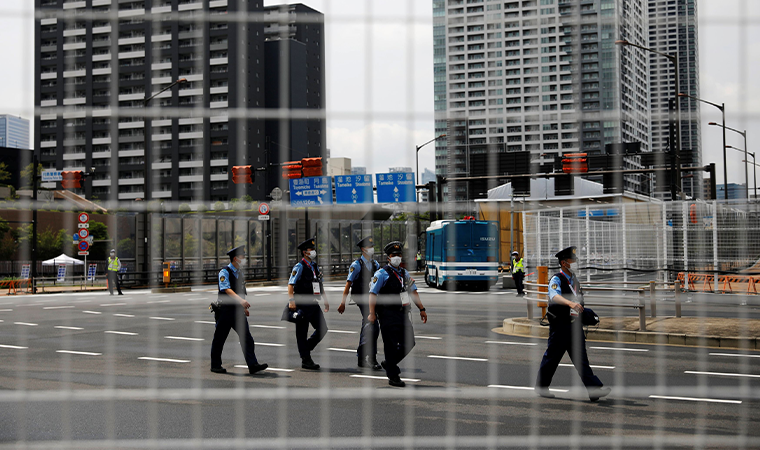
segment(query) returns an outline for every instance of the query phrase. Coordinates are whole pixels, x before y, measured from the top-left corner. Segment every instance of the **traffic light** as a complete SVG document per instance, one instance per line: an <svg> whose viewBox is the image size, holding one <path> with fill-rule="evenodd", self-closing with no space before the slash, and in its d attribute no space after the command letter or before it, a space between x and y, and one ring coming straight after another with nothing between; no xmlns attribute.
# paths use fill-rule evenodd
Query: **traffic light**
<svg viewBox="0 0 760 450"><path fill-rule="evenodd" d="M322 164L322 160L321 156L316 158L305 158L301 160L301 164L304 177L319 177L323 175Z"/></svg>
<svg viewBox="0 0 760 450"><path fill-rule="evenodd" d="M288 162L284 163L283 168L283 172L282 177L286 179L297 179L303 177L302 171L302 167L301 162L295 161L291 161L293 162Z"/></svg>
<svg viewBox="0 0 760 450"><path fill-rule="evenodd" d="M232 180L234 184L253 184L252 175L252 170L250 165L246 166L233 166L232 171Z"/></svg>
<svg viewBox="0 0 760 450"><path fill-rule="evenodd" d="M61 185L63 189L81 188L84 176L83 171L61 171L62 178Z"/></svg>
<svg viewBox="0 0 760 450"><path fill-rule="evenodd" d="M563 173L571 174L574 173L588 173L588 168L587 153L569 153L565 154L562 160L562 167Z"/></svg>

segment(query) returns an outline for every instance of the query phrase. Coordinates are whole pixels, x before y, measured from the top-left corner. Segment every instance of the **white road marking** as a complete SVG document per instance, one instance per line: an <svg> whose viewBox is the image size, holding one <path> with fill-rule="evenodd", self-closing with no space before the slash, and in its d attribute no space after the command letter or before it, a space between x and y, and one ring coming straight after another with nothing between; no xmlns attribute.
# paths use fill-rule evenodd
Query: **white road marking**
<svg viewBox="0 0 760 450"><path fill-rule="evenodd" d="M358 334L358 332L354 331L337 330L329 329L328 332L333 333L352 334Z"/></svg>
<svg viewBox="0 0 760 450"><path fill-rule="evenodd" d="M488 385L489 388L511 389L514 390L529 390L533 391L536 389L533 387L521 386L499 385ZM566 393L570 391L566 389L560 389L550 388L549 391Z"/></svg>
<svg viewBox="0 0 760 450"><path fill-rule="evenodd" d="M196 321L193 323L207 324L211 324L216 325L216 322L208 321Z"/></svg>
<svg viewBox="0 0 760 450"><path fill-rule="evenodd" d="M760 358L760 354L756 355L745 354L725 353L709 353L710 356L717 356L738 357Z"/></svg>
<svg viewBox="0 0 760 450"><path fill-rule="evenodd" d="M172 359L166 358L144 357L138 357L138 360L146 360L164 362L186 363L192 362L190 360L186 360Z"/></svg>
<svg viewBox="0 0 760 450"><path fill-rule="evenodd" d="M284 329L287 327L281 326L262 325L252 324L254 325L250 325L250 327L258 328L273 329ZM213 323L215 322L210 322Z"/></svg>
<svg viewBox="0 0 760 450"><path fill-rule="evenodd" d="M148 318L154 320L158 320L173 321L177 319L173 318L161 317L155 316L157 317L150 317Z"/></svg>
<svg viewBox="0 0 760 450"><path fill-rule="evenodd" d="M109 334L126 335L131 336L135 336L139 334L137 333L132 332L116 331L104 331L104 333Z"/></svg>
<svg viewBox="0 0 760 450"><path fill-rule="evenodd" d="M55 326L54 328L58 329L77 330L82 330L84 329L80 327L62 326Z"/></svg>
<svg viewBox="0 0 760 450"><path fill-rule="evenodd" d="M462 357L450 356L432 355L428 355L428 358L443 359L457 360L468 361L474 361L487 362L488 360L489 359L482 358Z"/></svg>
<svg viewBox="0 0 760 450"><path fill-rule="evenodd" d="M90 300L80 300L76 301L72 301L72 303L89 303L93 301Z"/></svg>
<svg viewBox="0 0 760 450"><path fill-rule="evenodd" d="M650 350L646 349L636 349L632 348L614 347L589 347L590 349L609 350L620 351L641 352L647 352Z"/></svg>
<svg viewBox="0 0 760 450"><path fill-rule="evenodd" d="M127 314L113 314L114 316L119 317L126 317L131 318L135 317L135 315Z"/></svg>
<svg viewBox="0 0 760 450"><path fill-rule="evenodd" d="M743 401L735 400L716 399L704 398L683 397L677 396L670 396L654 395L650 395L649 398L658 399L672 400L695 401L700 402L720 403L737 404L741 404Z"/></svg>
<svg viewBox="0 0 760 450"><path fill-rule="evenodd" d="M116 306L120 306L127 305L127 303L107 303L105 304L100 304L101 307Z"/></svg>
<svg viewBox="0 0 760 450"><path fill-rule="evenodd" d="M170 303L170 300L158 300L156 301L151 301L145 302L148 304L166 303Z"/></svg>
<svg viewBox="0 0 760 450"><path fill-rule="evenodd" d="M0 309L0 312L11 312L14 310L12 309Z"/></svg>
<svg viewBox="0 0 760 450"><path fill-rule="evenodd" d="M490 344L514 345L531 346L536 346L539 344L535 343L520 342L502 341L485 341L485 343Z"/></svg>
<svg viewBox="0 0 760 450"><path fill-rule="evenodd" d="M187 294L183 294L183 296L194 296L203 295L200 293L185 293Z"/></svg>
<svg viewBox="0 0 760 450"><path fill-rule="evenodd" d="M64 350L56 350L57 353L72 354L78 355L95 356L101 356L102 354L103 353L89 352L78 351Z"/></svg>
<svg viewBox="0 0 760 450"><path fill-rule="evenodd" d="M356 350L354 349L333 348L332 348L328 348L328 350L332 351L345 352L349 352L356 353Z"/></svg>
<svg viewBox="0 0 760 450"><path fill-rule="evenodd" d="M43 307L43 310L63 309L65 309L74 308L73 304L72 306L57 306L47 307Z"/></svg>
<svg viewBox="0 0 760 450"><path fill-rule="evenodd" d="M11 345L4 345L0 344L0 348L17 349L28 349L28 347L17 346Z"/></svg>
<svg viewBox="0 0 760 450"><path fill-rule="evenodd" d="M760 378L760 375L733 373L708 372L701 371L684 371L685 374L707 375L714 376L737 377L756 378Z"/></svg>
<svg viewBox="0 0 760 450"><path fill-rule="evenodd" d="M254 297L267 296L273 295L270 293L263 293L261 294L254 294Z"/></svg>
<svg viewBox="0 0 760 450"><path fill-rule="evenodd" d="M85 310L81 311L86 314L93 314L98 315L102 314L101 312Z"/></svg>
<svg viewBox="0 0 760 450"><path fill-rule="evenodd" d="M34 323L19 322L15 322L13 323L17 325L28 326L38 326L38 324Z"/></svg>
<svg viewBox="0 0 760 450"><path fill-rule="evenodd" d="M294 369L268 367L265 371L280 372L294 372ZM243 368L248 369L248 365L236 365L233 367L238 368Z"/></svg>
<svg viewBox="0 0 760 450"><path fill-rule="evenodd" d="M178 340L197 341L202 341L205 339L201 338L182 337L176 336L165 336L166 339L174 340Z"/></svg>
<svg viewBox="0 0 760 450"><path fill-rule="evenodd" d="M382 380L388 380L388 378L384 376L359 375L355 374L354 375L350 375L350 377L357 378L373 379ZM402 381L409 382L418 382L422 379L407 378L401 378Z"/></svg>
<svg viewBox="0 0 760 450"><path fill-rule="evenodd" d="M442 338L440 337L430 336L418 335L413 336L418 339L437 340L442 340Z"/></svg>
<svg viewBox="0 0 760 450"><path fill-rule="evenodd" d="M0 319L0 323L3 323L5 321L1 320Z"/></svg>
<svg viewBox="0 0 760 450"><path fill-rule="evenodd" d="M615 366L614 366L593 365L588 366L594 369L606 369L611 370L615 369ZM560 363L559 366L564 367L574 367L574 365L570 363Z"/></svg>
<svg viewBox="0 0 760 450"><path fill-rule="evenodd" d="M255 341L255 345L260 346L280 347L284 347L285 345L286 344L274 343L256 342Z"/></svg>

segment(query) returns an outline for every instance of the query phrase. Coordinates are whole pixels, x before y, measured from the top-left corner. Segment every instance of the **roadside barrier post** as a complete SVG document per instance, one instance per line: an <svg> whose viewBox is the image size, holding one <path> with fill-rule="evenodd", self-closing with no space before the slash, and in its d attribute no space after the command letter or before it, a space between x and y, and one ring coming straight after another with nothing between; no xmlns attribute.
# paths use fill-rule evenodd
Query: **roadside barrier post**
<svg viewBox="0 0 760 450"><path fill-rule="evenodd" d="M650 281L649 285L650 299L651 318L656 318L656 290L655 281Z"/></svg>
<svg viewBox="0 0 760 450"><path fill-rule="evenodd" d="M681 286L680 281L676 280L674 283L675 303L675 314L677 318L681 318Z"/></svg>

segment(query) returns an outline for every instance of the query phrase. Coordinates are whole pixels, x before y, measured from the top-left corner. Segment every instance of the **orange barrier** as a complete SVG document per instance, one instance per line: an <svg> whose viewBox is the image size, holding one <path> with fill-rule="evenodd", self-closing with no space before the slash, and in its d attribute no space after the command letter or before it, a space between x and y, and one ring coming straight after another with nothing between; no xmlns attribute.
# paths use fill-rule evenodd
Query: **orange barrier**
<svg viewBox="0 0 760 450"><path fill-rule="evenodd" d="M687 278L685 273L679 273L676 279L682 283L689 290L698 291L696 283L702 282L701 291L706 292L717 292L718 285L722 286L720 291L726 293L734 293L734 286L731 284L747 284L746 294L754 293L758 295L757 286L760 281L760 276L738 275L719 275L716 286L716 290L713 290L712 282L715 278L715 275L709 274L699 274L689 273Z"/></svg>

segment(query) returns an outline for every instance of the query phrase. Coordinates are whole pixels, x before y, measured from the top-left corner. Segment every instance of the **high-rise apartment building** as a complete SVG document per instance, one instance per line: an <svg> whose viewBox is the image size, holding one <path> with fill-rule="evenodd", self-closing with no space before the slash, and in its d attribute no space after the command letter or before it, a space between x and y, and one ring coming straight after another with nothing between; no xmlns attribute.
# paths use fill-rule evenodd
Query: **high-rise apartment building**
<svg viewBox="0 0 760 450"><path fill-rule="evenodd" d="M29 144L30 124L29 120L20 117L8 115L0 115L0 147L23 149L29 149Z"/></svg>
<svg viewBox="0 0 760 450"><path fill-rule="evenodd" d="M699 80L699 60L697 0L648 0L649 32L649 47L660 52L673 55L677 54L679 63L678 74L680 91L695 97L700 97ZM649 54L649 69L651 84L650 96L652 111L652 150L656 152L669 152L668 129L668 109L669 101L676 98L675 67L667 58L654 54ZM679 102L681 121L681 164L688 166L701 166L700 103L687 98L681 98ZM697 171L683 181L683 191L691 197L704 198L702 190L703 172ZM666 192L666 197L670 198L670 193Z"/></svg>
<svg viewBox="0 0 760 450"><path fill-rule="evenodd" d="M614 41L624 39L642 46L647 44L647 0L548 0L492 1L434 0L434 58L436 134L447 133L447 138L436 142L436 173L447 177L494 175L503 154L513 152L529 152L532 162L549 164L559 154L583 152L591 154L603 154L606 144L640 141L642 151L651 151L650 127L648 59L642 50L631 48L619 49ZM447 199L462 200L479 196L479 192L469 192L466 184L449 183L443 192ZM643 192L641 176L626 176L624 188ZM627 159L625 168L637 167L636 158ZM473 165L474 157L487 163Z"/></svg>
<svg viewBox="0 0 760 450"><path fill-rule="evenodd" d="M42 167L69 170L96 170L80 192L89 197L116 200L148 199L184 201L223 201L247 195L263 200L271 188L263 176L257 176L253 185L233 185L229 179L232 165L263 166L281 161L279 151L268 156L265 120L267 87L266 34L267 24L262 0L37 0L36 43L40 50L36 60L37 89L35 103L44 110L36 119L35 148L40 148ZM179 80L184 81L158 95L144 108L144 100ZM291 142L290 148L311 145L324 148L322 142ZM322 93L324 84L316 77L308 88ZM323 110L323 96L309 107Z"/></svg>

